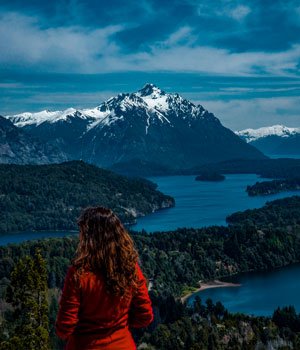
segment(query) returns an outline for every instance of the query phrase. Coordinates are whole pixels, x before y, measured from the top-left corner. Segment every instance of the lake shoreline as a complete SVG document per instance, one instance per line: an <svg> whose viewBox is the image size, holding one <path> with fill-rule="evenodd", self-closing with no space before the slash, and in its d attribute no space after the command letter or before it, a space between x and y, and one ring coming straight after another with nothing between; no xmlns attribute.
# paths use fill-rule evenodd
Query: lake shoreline
<svg viewBox="0 0 300 350"><path fill-rule="evenodd" d="M238 287L239 287L242 285L238 283L224 282L221 281L216 279L217 280L213 280L205 282L206 283L201 283L199 288L195 289L195 291L189 293L184 296L180 299L182 303L184 303L193 295L199 292L203 291L207 289L218 288Z"/></svg>

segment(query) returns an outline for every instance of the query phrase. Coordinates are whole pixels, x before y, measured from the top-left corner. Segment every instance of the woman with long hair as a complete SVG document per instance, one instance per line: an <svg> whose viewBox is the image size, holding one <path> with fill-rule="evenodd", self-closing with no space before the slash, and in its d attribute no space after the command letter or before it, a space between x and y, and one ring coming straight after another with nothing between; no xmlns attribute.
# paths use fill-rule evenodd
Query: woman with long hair
<svg viewBox="0 0 300 350"><path fill-rule="evenodd" d="M137 349L129 329L134 328L146 327L153 320L153 314L145 278L138 264L138 255L131 238L116 215L111 210L101 207L92 207L84 210L78 220L79 230L79 242L76 256L67 273L61 298L56 324L56 333L61 338L67 340L66 350L91 350L95 349L116 350L126 350Z"/></svg>

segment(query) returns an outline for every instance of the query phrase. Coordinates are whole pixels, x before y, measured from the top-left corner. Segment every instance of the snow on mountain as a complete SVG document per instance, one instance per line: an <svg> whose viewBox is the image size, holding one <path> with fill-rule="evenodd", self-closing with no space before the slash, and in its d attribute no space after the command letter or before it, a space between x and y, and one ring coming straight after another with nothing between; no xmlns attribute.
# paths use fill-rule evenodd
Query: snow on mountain
<svg viewBox="0 0 300 350"><path fill-rule="evenodd" d="M19 127L23 127L31 125L39 126L41 124L45 122L50 123L55 123L61 121L66 121L72 117L78 117L82 119L93 118L95 119L99 117L99 112L96 107L95 109L77 110L73 108L69 108L62 111L54 111L44 110L39 112L33 113L27 112L15 115L9 116L9 115L4 117L8 119L13 122L15 126Z"/></svg>
<svg viewBox="0 0 300 350"><path fill-rule="evenodd" d="M122 93L115 97L111 98L96 108L99 110L98 118L87 127L87 131L88 131L97 126L99 127L111 124L118 120L122 120L123 116L119 114L138 109L145 110L148 116L145 127L145 133L148 133L149 126L153 123L167 123L171 126L173 125L168 117L169 112L185 113L182 117L184 119L188 116L195 118L203 117L206 111L202 106L196 106L192 103L184 99L177 94L167 94L153 84L148 83L140 90L135 93L127 94ZM86 110L81 112L87 114Z"/></svg>
<svg viewBox="0 0 300 350"><path fill-rule="evenodd" d="M264 138L270 136L289 137L296 134L300 133L300 128L293 128L287 127L283 125L274 125L272 126L259 128L257 129L246 129L239 131L235 131L235 133L246 141L247 143L256 141L259 139Z"/></svg>
<svg viewBox="0 0 300 350"><path fill-rule="evenodd" d="M139 90L136 94L136 96L140 97L146 104L149 108L158 110L163 111L167 111L169 108L168 97L171 95L168 95L153 84L146 84L143 89Z"/></svg>
<svg viewBox="0 0 300 350"><path fill-rule="evenodd" d="M147 123L145 127L145 132L147 135L150 124L158 122L172 124L166 115L171 111L179 113L183 113L183 119L189 116L193 118L203 118L206 112L208 117L212 116L201 106L196 106L191 102L183 98L177 94L167 94L163 91L153 84L148 83L140 90L135 93L120 94L111 98L92 109L81 109L77 110L72 107L62 111L52 111L46 110L35 113L31 113L27 112L15 115L9 115L4 117L12 121L17 127L38 126L46 122L51 124L63 121L69 122L76 117L87 121L86 133L97 126L98 127L110 125L117 121L123 119L121 113L116 113L116 109L122 112L139 108L146 110L148 114Z"/></svg>
<svg viewBox="0 0 300 350"><path fill-rule="evenodd" d="M62 162L68 160L68 158L66 154L56 147L48 143L40 142L40 140L23 131L22 129L15 126L12 122L1 116L0 117L0 163L11 164L46 164L56 162Z"/></svg>
<svg viewBox="0 0 300 350"><path fill-rule="evenodd" d="M70 109L54 112L44 111L37 113L25 113L13 116L7 116L15 125L20 127L30 134L37 137L58 147L62 150L72 159L81 159L101 166L108 167L120 163L125 164L134 160L176 169L186 169L207 162L238 158L264 158L264 155L253 147L248 145L230 130L224 127L218 119L200 105L196 105L177 94L170 94L163 91L153 84L146 84L143 88L133 93L121 93L109 99L92 109Z"/></svg>

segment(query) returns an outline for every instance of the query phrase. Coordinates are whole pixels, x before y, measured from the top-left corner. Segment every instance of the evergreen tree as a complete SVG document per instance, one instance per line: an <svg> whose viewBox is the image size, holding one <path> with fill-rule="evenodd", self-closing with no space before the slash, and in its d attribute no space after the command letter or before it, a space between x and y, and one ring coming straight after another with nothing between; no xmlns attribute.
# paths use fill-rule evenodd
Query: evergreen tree
<svg viewBox="0 0 300 350"><path fill-rule="evenodd" d="M8 300L14 309L13 314L14 327L10 333L8 341L3 341L0 345L1 349L14 350L49 350L48 313L48 302L47 295L48 291L47 284L47 272L45 262L39 250L36 250L34 257L26 256L17 263L11 274L11 284L8 293Z"/></svg>

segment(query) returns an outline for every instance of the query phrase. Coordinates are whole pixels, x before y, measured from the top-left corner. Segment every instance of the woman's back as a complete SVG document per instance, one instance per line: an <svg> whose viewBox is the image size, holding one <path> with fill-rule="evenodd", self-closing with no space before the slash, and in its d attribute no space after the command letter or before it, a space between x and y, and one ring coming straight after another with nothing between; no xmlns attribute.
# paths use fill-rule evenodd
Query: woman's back
<svg viewBox="0 0 300 350"><path fill-rule="evenodd" d="M138 265L137 264L138 277L140 282L139 286L135 292L125 297L115 296L108 292L102 276L91 272L84 272L80 274L80 279L76 278L76 269L73 267L69 268L65 281L56 325L57 335L64 339L68 339L67 349L78 349L82 350L87 349L135 349L135 345L132 339L129 327L145 327L151 322L153 317L150 299L147 290L146 281Z"/></svg>
<svg viewBox="0 0 300 350"><path fill-rule="evenodd" d="M56 326L56 331L59 337L67 340L67 350L90 350L94 349L121 350L127 350L136 349L135 345L128 327L145 327L153 320L153 315L145 278L139 266L135 261L130 271L126 265L121 271L117 259L115 264L106 268L101 273L99 268L97 272L92 272L91 269L78 264L69 268L65 281L60 303ZM106 273L111 269L113 276L110 281L115 284L111 287L109 278ZM114 292L114 288L121 288L126 287L122 292ZM86 244L81 233L81 241L79 245L85 246ZM85 256L81 251L79 259L74 261L81 262L82 260L81 256ZM126 239L127 245L130 244L130 239ZM129 260L129 265L133 262ZM113 279L116 274L117 278Z"/></svg>

